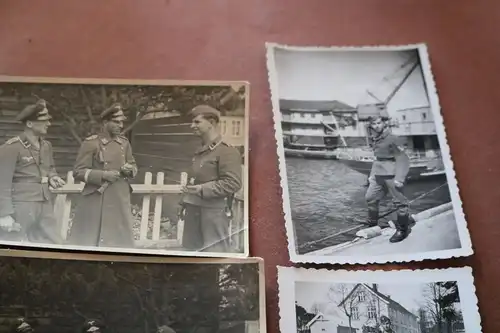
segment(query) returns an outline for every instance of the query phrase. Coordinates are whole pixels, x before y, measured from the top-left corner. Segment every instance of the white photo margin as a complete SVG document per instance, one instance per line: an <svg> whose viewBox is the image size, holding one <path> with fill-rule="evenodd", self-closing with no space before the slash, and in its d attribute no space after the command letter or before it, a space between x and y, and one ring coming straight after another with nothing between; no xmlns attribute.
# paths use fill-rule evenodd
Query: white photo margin
<svg viewBox="0 0 500 333"><path fill-rule="evenodd" d="M295 293L295 282L326 283L383 283L387 284L393 281L406 284L419 284L448 281L457 281L464 324L466 333L482 333L481 320L471 267L439 269L385 271L379 270L375 271L361 270L357 271L299 268L278 266L279 311L280 319L279 323L281 332L296 332Z"/></svg>
<svg viewBox="0 0 500 333"><path fill-rule="evenodd" d="M244 127L245 134L244 141L244 161L242 178L243 190L243 224L242 228L228 236L229 238L242 232L243 234L243 252L207 252L182 250L111 247L83 246L70 244L66 245L43 243L25 242L5 240L0 239L0 245L17 249L24 249L31 250L35 249L40 251L47 250L79 251L105 253L119 253L123 255L139 254L144 255L177 256L184 257L227 258L250 258L249 233L249 134L250 110L250 84L248 81L226 80L178 80L156 79L125 79L91 78L51 77L42 77L22 76L0 75L0 83L33 84L49 84L84 85L101 85L106 86L111 85L134 86L162 86L169 87L178 86L201 87L224 86L243 86L245 89L245 104Z"/></svg>
<svg viewBox="0 0 500 333"><path fill-rule="evenodd" d="M330 47L292 46L273 43L266 43L266 53L269 83L277 148L280 183L282 190L282 199L290 260L295 263L359 264L420 261L428 259L443 259L457 257L469 256L473 254L472 245L463 209L449 147L447 141L445 129L437 92L426 45L424 43L392 46L346 46ZM280 98L278 94L279 89L275 55L275 50L283 50L303 52L388 51L396 51L417 50L427 90L431 111L433 115L443 160L456 223L462 248L437 251L422 252L406 254L391 254L375 256L365 255L340 256L336 255L310 255L297 253L295 229L292 218L284 149L281 124L282 119L279 104Z"/></svg>

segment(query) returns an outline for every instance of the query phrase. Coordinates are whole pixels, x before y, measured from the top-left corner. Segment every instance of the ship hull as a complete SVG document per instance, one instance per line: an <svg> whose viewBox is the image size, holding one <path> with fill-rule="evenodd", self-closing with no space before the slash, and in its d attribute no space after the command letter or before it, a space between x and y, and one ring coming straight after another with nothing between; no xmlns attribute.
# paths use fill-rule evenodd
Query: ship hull
<svg viewBox="0 0 500 333"><path fill-rule="evenodd" d="M434 171L428 170L426 166L422 165L410 165L410 169L407 178L408 181L414 181L430 179L442 178L446 177L444 170ZM347 166L353 170L365 175L369 176L373 162L371 161L350 160L346 159L339 159L339 161Z"/></svg>
<svg viewBox="0 0 500 333"><path fill-rule="evenodd" d="M296 157L312 159L337 159L337 154L333 151L309 150L297 149L285 148L285 156L290 157Z"/></svg>

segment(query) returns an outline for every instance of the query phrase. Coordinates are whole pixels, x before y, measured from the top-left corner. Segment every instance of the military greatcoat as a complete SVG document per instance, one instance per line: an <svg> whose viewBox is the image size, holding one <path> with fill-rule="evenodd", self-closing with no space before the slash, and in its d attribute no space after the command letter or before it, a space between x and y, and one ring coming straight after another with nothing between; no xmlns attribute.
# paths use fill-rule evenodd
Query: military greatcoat
<svg viewBox="0 0 500 333"><path fill-rule="evenodd" d="M242 157L237 149L223 142L220 136L212 142L200 148L194 155L192 168L188 174L189 185L201 185L201 192L197 194L186 194L182 201L186 211L183 239L183 246L189 249L200 250L211 252L227 252L229 248L229 219L226 213L228 200L242 187Z"/></svg>
<svg viewBox="0 0 500 333"><path fill-rule="evenodd" d="M24 134L22 134L9 140L0 147L0 217L11 215L17 223L21 224L21 230L19 234L19 240L26 240L34 242L47 242L59 244L63 242L59 233L53 213L52 199L48 182L51 177L57 176L53 158L52 146L49 141L41 139L38 147L31 143Z"/></svg>
<svg viewBox="0 0 500 333"><path fill-rule="evenodd" d="M133 220L130 201L131 187L128 180L137 174L136 162L133 156L130 143L126 137L120 136L112 138L103 134L89 136L82 144L74 168L74 176L76 181L84 181L85 185L76 210L74 220L70 232L69 243L76 245L108 247L134 247L133 226ZM103 178L104 171L120 170L126 163L132 165L134 170L131 177L121 177L111 184L106 182Z"/></svg>

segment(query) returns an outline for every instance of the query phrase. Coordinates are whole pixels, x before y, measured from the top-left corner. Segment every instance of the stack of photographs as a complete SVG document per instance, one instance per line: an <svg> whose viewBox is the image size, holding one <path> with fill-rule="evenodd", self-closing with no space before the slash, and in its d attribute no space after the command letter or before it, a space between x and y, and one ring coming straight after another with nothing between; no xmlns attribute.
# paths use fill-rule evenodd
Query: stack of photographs
<svg viewBox="0 0 500 333"><path fill-rule="evenodd" d="M445 128L427 51L425 44L383 47L300 47L267 43L267 63L273 110L290 259L293 263L354 264L404 262L467 256L473 253L446 136ZM374 271L349 271L279 267L280 325L282 332L312 333L320 332L349 333L385 332L408 333L482 332L471 268L466 267L437 270Z"/></svg>
<svg viewBox="0 0 500 333"><path fill-rule="evenodd" d="M0 266L0 332L142 332L146 333L199 332L253 333L265 331L264 280L263 260L249 257L248 222L248 151L249 85L245 82L158 81L0 77Z"/></svg>

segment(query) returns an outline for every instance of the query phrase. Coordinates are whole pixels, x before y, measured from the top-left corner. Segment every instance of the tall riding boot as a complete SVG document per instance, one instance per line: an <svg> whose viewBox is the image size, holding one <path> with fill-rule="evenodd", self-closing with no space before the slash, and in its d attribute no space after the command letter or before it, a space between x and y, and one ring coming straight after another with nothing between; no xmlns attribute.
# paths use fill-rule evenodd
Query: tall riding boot
<svg viewBox="0 0 500 333"><path fill-rule="evenodd" d="M405 239L408 235L409 217L406 213L406 215L399 215L398 213L396 224L396 231L390 239L389 241L392 243L400 242Z"/></svg>
<svg viewBox="0 0 500 333"><path fill-rule="evenodd" d="M378 222L379 213L378 210L368 210L368 218L366 224L370 227L372 227L377 226Z"/></svg>

